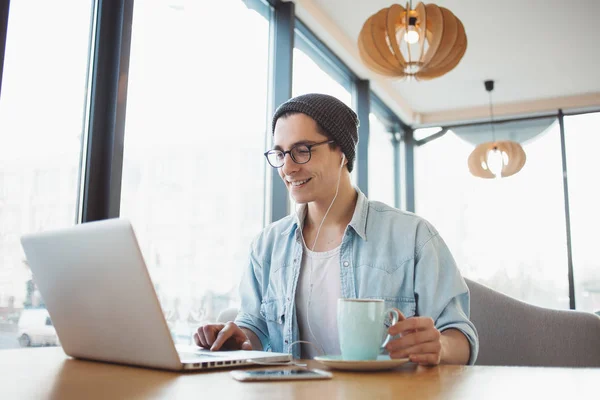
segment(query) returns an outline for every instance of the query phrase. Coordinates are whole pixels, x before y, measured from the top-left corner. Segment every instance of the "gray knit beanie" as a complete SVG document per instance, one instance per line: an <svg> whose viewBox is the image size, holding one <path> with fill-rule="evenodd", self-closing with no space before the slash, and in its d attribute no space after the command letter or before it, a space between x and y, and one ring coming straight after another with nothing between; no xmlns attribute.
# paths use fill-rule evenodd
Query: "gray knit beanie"
<svg viewBox="0 0 600 400"><path fill-rule="evenodd" d="M356 148L358 141L358 131L359 121L355 112L349 107L335 97L323 94L312 93L295 97L285 102L278 107L273 116L272 123L272 132L274 133L276 123L279 117L290 112L296 112L306 114L317 122L334 141L338 144L348 160L348 169L351 173L356 153Z"/></svg>

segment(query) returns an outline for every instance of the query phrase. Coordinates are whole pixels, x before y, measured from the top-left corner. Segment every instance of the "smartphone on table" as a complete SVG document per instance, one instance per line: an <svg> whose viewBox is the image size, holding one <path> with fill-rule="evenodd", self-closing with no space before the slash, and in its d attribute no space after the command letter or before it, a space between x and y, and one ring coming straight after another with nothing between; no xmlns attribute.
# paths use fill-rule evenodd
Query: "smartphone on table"
<svg viewBox="0 0 600 400"><path fill-rule="evenodd" d="M332 375L330 372L317 369L272 369L268 370L235 370L230 372L233 378L239 381L271 381L294 380L326 379L331 379Z"/></svg>

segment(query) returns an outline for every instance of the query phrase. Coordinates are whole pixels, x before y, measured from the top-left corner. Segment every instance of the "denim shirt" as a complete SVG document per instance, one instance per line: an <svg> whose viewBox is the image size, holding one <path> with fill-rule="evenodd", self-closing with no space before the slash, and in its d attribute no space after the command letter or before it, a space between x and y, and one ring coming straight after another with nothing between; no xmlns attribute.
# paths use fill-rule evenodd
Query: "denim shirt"
<svg viewBox="0 0 600 400"><path fill-rule="evenodd" d="M404 212L375 201L370 201L357 189L358 197L354 214L343 236L340 252L340 273L342 298L384 299L387 308L397 307L407 318L413 316L427 316L433 319L438 330L457 329L465 335L470 344L470 365L475 362L479 347L476 329L469 319L470 297L468 289L447 246L433 226L425 220L409 212ZM264 350L288 353L290 344L300 339L295 304L296 291L303 252L302 237L302 225L307 205L303 205L299 212L268 225L251 244L249 263L244 272L240 286L241 306L235 322L239 326L252 330L260 340ZM291 348L293 357L300 358L300 345Z"/></svg>

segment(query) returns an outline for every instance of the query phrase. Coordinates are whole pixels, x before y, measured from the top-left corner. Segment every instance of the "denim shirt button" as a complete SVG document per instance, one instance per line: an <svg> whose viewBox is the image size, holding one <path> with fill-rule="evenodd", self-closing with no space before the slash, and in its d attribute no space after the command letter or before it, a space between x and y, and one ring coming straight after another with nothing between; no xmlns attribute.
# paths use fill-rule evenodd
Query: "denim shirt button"
<svg viewBox="0 0 600 400"><path fill-rule="evenodd" d="M344 261L343 264L344 267L348 267L349 266L349 262L348 261Z"/></svg>

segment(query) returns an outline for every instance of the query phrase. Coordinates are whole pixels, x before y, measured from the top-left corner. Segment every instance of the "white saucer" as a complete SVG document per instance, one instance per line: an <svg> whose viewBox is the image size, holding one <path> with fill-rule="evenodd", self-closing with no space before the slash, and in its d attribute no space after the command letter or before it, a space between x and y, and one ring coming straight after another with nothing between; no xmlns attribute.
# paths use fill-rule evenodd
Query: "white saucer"
<svg viewBox="0 0 600 400"><path fill-rule="evenodd" d="M339 356L317 356L313 359L326 366L334 369L352 371L378 371L392 369L410 361L408 358L396 359L390 359L390 357L386 355L378 356L378 360L344 360Z"/></svg>

